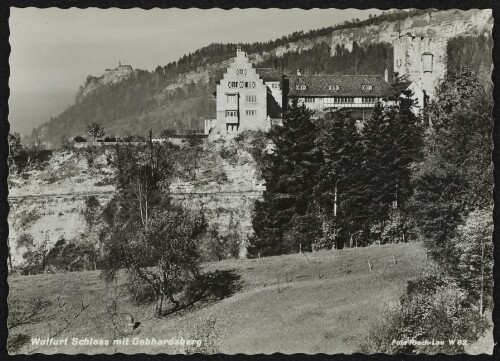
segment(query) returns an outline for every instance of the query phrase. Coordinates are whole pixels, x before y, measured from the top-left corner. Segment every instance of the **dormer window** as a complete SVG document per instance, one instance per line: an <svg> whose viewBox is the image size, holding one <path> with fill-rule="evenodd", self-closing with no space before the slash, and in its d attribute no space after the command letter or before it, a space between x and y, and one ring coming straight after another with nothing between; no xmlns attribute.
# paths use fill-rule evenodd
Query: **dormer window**
<svg viewBox="0 0 500 361"><path fill-rule="evenodd" d="M329 91L338 91L340 90L340 86L335 84L336 85L329 85Z"/></svg>
<svg viewBox="0 0 500 361"><path fill-rule="evenodd" d="M302 91L307 90L307 85L303 85L305 84L301 85L296 85L296 90L298 90Z"/></svg>
<svg viewBox="0 0 500 361"><path fill-rule="evenodd" d="M369 84L363 84L362 86L362 90L366 91L370 91L373 90L373 85Z"/></svg>

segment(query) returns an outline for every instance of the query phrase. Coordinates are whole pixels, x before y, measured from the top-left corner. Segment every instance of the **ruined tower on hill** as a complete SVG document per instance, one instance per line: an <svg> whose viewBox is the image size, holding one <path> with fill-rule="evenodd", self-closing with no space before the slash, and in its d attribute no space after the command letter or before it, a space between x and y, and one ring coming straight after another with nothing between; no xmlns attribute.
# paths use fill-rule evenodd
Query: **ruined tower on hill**
<svg viewBox="0 0 500 361"><path fill-rule="evenodd" d="M415 83L431 100L434 96L435 90L439 82L444 78L446 70L446 53L447 39L434 37L418 36L406 34L394 41L394 72L402 76L406 76L409 81Z"/></svg>

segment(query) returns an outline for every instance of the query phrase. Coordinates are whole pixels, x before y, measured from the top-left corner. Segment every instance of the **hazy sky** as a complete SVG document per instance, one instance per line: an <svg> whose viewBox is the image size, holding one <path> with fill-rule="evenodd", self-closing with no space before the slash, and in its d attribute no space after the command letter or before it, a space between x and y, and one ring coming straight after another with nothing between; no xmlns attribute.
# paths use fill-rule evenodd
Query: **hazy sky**
<svg viewBox="0 0 500 361"><path fill-rule="evenodd" d="M380 10L292 9L237 9L233 10L165 9L144 10L140 9L43 9L29 8L23 9L11 8L10 25L10 97L9 101L11 130L26 134L31 132L32 128L46 122L50 117L58 114L73 102L75 93L88 75L100 76L106 68L116 67L119 61L137 68L149 70L176 60L185 54L212 43L249 43L257 41L268 41L299 30L309 30L333 25L352 18L367 19L369 14L380 14Z"/></svg>

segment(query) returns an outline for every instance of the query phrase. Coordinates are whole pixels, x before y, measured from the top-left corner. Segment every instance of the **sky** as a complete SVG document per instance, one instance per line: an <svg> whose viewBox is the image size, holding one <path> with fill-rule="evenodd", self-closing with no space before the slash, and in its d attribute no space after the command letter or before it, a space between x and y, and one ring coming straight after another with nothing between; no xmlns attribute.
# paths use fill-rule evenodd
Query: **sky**
<svg viewBox="0 0 500 361"><path fill-rule="evenodd" d="M141 69L153 70L159 65L164 65L211 43L247 43L272 40L296 31L316 29L334 25L353 18L366 19L371 14L381 14L380 10L336 9L235 9L231 10L213 9L208 10L194 9L105 9L11 8L9 23L10 27L10 77L9 120L12 131L29 134L33 128L49 120L51 116L56 116L73 103L76 92L88 75L101 76L106 68L115 68L119 62Z"/></svg>

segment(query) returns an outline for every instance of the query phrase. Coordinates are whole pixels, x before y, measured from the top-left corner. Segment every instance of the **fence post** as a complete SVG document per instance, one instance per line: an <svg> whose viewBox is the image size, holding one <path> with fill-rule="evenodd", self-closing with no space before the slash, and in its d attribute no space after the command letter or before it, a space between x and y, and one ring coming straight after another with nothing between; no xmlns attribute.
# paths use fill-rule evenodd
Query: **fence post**
<svg viewBox="0 0 500 361"><path fill-rule="evenodd" d="M370 262L370 260L368 260L368 262L369 270L372 271L372 266Z"/></svg>

